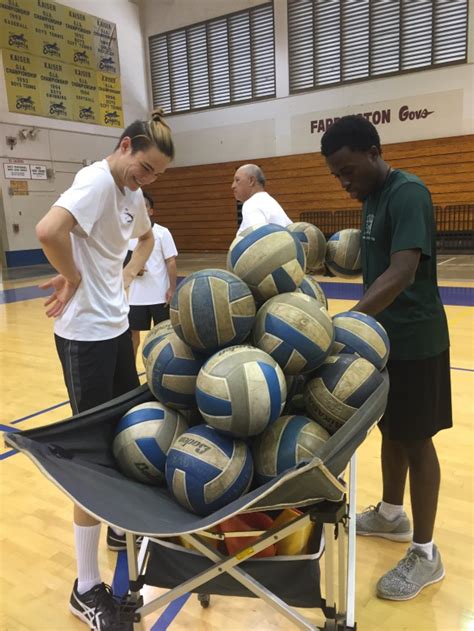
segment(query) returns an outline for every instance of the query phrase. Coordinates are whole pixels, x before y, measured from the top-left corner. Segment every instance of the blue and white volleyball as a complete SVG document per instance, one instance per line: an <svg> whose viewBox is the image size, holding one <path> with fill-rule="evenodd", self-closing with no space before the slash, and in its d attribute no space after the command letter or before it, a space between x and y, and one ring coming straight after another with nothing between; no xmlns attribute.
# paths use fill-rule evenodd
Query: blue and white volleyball
<svg viewBox="0 0 474 631"><path fill-rule="evenodd" d="M197 375L206 358L197 353L187 345L173 332L159 341L151 351L146 361L146 373L148 386L155 397L161 402L170 407L178 409L196 407L195 392Z"/></svg>
<svg viewBox="0 0 474 631"><path fill-rule="evenodd" d="M263 301L279 293L294 291L302 282L305 272L305 256L303 247L297 237L284 228L274 224L267 224L249 227L236 237L230 247L227 262L227 269L234 273L248 285L258 301Z"/></svg>
<svg viewBox="0 0 474 631"><path fill-rule="evenodd" d="M156 402L147 402L131 408L120 420L116 428L113 443L113 452L119 466L124 474L141 482L152 484L162 484L165 480L165 465L167 455L172 444L188 427L184 418L176 411Z"/></svg>
<svg viewBox="0 0 474 631"><path fill-rule="evenodd" d="M169 490L178 503L194 513L205 516L227 505L245 493L251 484L253 473L253 463L250 451L244 441L223 435L207 425L200 425L192 428L178 437L169 452L166 464L166 478Z"/></svg>
<svg viewBox="0 0 474 631"><path fill-rule="evenodd" d="M279 417L283 409L287 394L285 377L277 362L265 352L249 345L240 345L219 351L204 364L198 376L196 386L196 400L200 412L207 423L220 431L236 437L246 437L258 434Z"/></svg>
<svg viewBox="0 0 474 631"><path fill-rule="evenodd" d="M159 323L150 330L147 334L143 342L142 347L142 356L144 365L151 351L158 342L165 337L170 334L174 332L174 330L170 318Z"/></svg>
<svg viewBox="0 0 474 631"><path fill-rule="evenodd" d="M236 275L228 271L217 269L207 269L192 273L180 284L172 299L170 307L170 318L175 331L180 338L195 350L210 354L224 347L241 343L246 339L252 327L256 312L255 300L248 286Z"/></svg>
<svg viewBox="0 0 474 631"><path fill-rule="evenodd" d="M373 364L363 358L352 355L330 355L325 361L312 375L312 379L307 383L304 394L304 401L307 414L323 426L330 434L334 434L358 410L383 382L383 377Z"/></svg>
<svg viewBox="0 0 474 631"><path fill-rule="evenodd" d="M319 228L313 224L306 222L297 222L289 225L286 228L299 239L305 252L306 260L306 270L317 270L323 265L327 246L325 236Z"/></svg>
<svg viewBox="0 0 474 631"><path fill-rule="evenodd" d="M301 284L296 291L312 297L316 299L328 310L328 301L324 292L324 291L320 285L312 276L307 274L305 275Z"/></svg>
<svg viewBox="0 0 474 631"><path fill-rule="evenodd" d="M334 340L334 331L332 322L328 313L318 300L302 293L293 292L278 295L265 302L258 312L252 334L254 344L275 359L285 374L296 374L310 372L319 366L329 354Z"/></svg>
<svg viewBox="0 0 474 631"><path fill-rule="evenodd" d="M338 353L355 354L366 359L376 366L377 370L382 370L386 365L389 355L390 345L388 336L384 328L376 319L369 315L355 311L349 311L338 314L333 317L333 322L335 333L335 340L332 353Z"/></svg>
<svg viewBox="0 0 474 631"><path fill-rule="evenodd" d="M337 276L345 278L353 278L361 275L362 270L361 261L361 246L360 248L361 234L359 229L344 229L331 236L327 243L326 258L325 262L328 268Z"/></svg>
<svg viewBox="0 0 474 631"><path fill-rule="evenodd" d="M264 484L287 470L305 461L309 461L320 452L321 448L330 436L326 429L308 417L300 415L289 415L281 417L261 434L256 439L253 446L253 453L256 478L260 484Z"/></svg>

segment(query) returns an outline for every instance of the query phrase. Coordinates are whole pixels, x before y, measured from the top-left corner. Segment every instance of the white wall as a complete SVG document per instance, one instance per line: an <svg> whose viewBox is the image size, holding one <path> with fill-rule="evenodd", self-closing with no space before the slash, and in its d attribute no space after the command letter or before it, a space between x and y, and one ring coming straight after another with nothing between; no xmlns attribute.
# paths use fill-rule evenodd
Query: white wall
<svg viewBox="0 0 474 631"><path fill-rule="evenodd" d="M322 132L317 133L318 125L311 133L311 122L345 114L390 110L390 123L377 126L383 142L388 143L474 133L474 82L473 77L474 45L471 44L470 63L314 91L294 96L289 96L287 42L287 0L274 0L275 14L276 66L277 98L250 104L218 108L207 111L170 117L177 149L176 166L229 161L319 151ZM144 32L146 37L261 3L261 1L229 0L143 0ZM423 118L400 120L399 111L405 106ZM470 1L470 42L474 41L474 1Z"/></svg>
<svg viewBox="0 0 474 631"><path fill-rule="evenodd" d="M102 158L112 150L122 130L107 127L19 114L9 112L3 81L3 68L0 60L0 154L2 163L15 159L21 159L28 163L41 163L54 170L54 178L47 181L29 180L29 196L10 196L9 191L10 182L4 178L3 165L0 169L0 214L3 205L3 216L0 220L2 243L4 251L25 250L39 248L34 231L35 224L57 198L71 183L75 173L82 167L82 161ZM61 3L115 23L117 27L124 119L126 125L138 118L146 118L149 108L147 70L139 6L130 0L61 0ZM24 128L29 129L33 127L39 128L36 139L21 141L17 133ZM18 141L12 151L6 144L6 136L15 136ZM13 224L18 224L19 232L13 232Z"/></svg>
<svg viewBox="0 0 474 631"><path fill-rule="evenodd" d="M140 0L140 3L146 35L169 31L241 10L260 5L269 0Z"/></svg>

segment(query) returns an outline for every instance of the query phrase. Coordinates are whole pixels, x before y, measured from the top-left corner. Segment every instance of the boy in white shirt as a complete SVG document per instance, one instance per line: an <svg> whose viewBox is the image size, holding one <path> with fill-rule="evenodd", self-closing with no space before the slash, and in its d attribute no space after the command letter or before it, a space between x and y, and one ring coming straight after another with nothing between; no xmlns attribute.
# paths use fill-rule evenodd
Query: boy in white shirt
<svg viewBox="0 0 474 631"><path fill-rule="evenodd" d="M242 211L242 221L237 233L239 234L252 225L263 224L274 224L285 227L293 222L285 212L278 202L264 190L266 180L262 169L256 165L252 164L247 164L240 167L235 173L231 188L237 201L243 202Z"/></svg>
<svg viewBox="0 0 474 631"><path fill-rule="evenodd" d="M143 269L132 282L129 288L128 297L130 307L129 321L135 357L140 341L140 331L150 329L152 320L154 325L169 318L169 304L176 288L177 271L176 262L177 250L172 236L169 230L165 227L153 222L154 203L152 198L148 193L143 192L148 213L152 221L152 229L155 241L153 250ZM137 239L130 239L129 250L134 251L138 243Z"/></svg>
<svg viewBox="0 0 474 631"><path fill-rule="evenodd" d="M45 303L47 316L55 318L55 341L74 415L91 408L139 386L128 323L128 307L125 291L151 254L154 242L151 226L140 187L151 184L167 167L175 152L170 130L163 120L161 110L156 110L149 121L136 121L125 129L113 153L103 160L82 169L78 172L71 187L63 193L36 227L37 236L49 261L59 274L40 286L54 290ZM77 577L69 600L72 613L88 624L91 631L132 631L133 623L124 620L122 609L101 580L98 559L100 523L76 504L74 510L74 529L77 559ZM138 244L127 267L122 267L131 237L138 237Z"/></svg>

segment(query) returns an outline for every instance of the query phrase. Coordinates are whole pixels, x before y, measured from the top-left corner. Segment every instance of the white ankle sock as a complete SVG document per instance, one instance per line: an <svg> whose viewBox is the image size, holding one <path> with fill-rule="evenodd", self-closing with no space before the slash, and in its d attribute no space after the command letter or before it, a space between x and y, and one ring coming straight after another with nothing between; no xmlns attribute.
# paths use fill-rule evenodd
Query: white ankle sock
<svg viewBox="0 0 474 631"><path fill-rule="evenodd" d="M403 513L403 505L396 505L381 501L378 512L381 516L390 521L393 521Z"/></svg>
<svg viewBox="0 0 474 631"><path fill-rule="evenodd" d="M79 593L82 594L88 591L101 582L100 573L98 563L98 548L101 528L100 524L89 527L80 526L74 523L74 531L77 560L78 584L77 588Z"/></svg>
<svg viewBox="0 0 474 631"><path fill-rule="evenodd" d="M433 560L433 541L427 543L421 544L417 543L413 541L410 547L410 550L414 550L414 549L422 551L426 554L429 560Z"/></svg>
<svg viewBox="0 0 474 631"><path fill-rule="evenodd" d="M114 533L118 536L123 536L125 533L125 531L111 526L112 529Z"/></svg>

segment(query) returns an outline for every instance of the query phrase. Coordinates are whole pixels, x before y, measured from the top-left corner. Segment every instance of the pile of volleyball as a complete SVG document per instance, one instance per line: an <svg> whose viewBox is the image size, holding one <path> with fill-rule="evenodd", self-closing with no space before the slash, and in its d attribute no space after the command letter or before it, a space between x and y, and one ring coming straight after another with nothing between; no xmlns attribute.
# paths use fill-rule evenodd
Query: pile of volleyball
<svg viewBox="0 0 474 631"><path fill-rule="evenodd" d="M165 484L176 501L196 514L207 515L230 503L253 487L267 483L285 471L317 456L325 442L359 409L382 382L381 372L388 358L389 344L386 332L374 318L352 310L330 318L323 289L306 270L319 268L324 262L336 273L350 276L360 272L360 232L343 230L328 243L319 229L310 223L297 223L284 228L271 224L251 227L239 234L228 249L227 270L206 269L191 274L180 283L170 305L170 320L158 324L146 337L142 350L149 388L157 401L134 406L117 424L113 451L122 472L144 483Z"/></svg>

